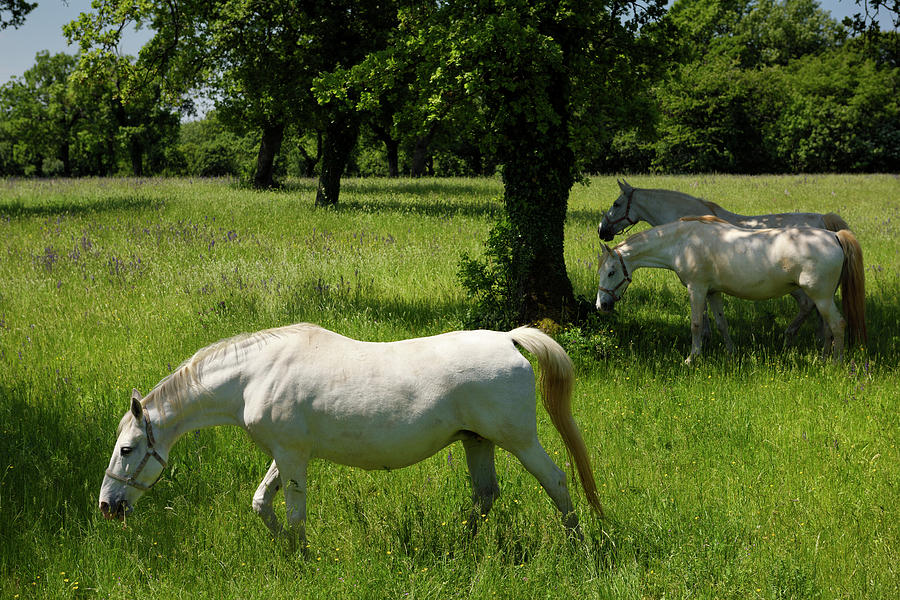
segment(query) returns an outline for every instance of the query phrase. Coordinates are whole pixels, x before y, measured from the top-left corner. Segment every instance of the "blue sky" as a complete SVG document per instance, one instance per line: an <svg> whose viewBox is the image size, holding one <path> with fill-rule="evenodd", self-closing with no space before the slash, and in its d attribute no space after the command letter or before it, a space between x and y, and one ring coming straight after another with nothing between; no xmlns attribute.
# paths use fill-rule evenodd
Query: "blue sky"
<svg viewBox="0 0 900 600"><path fill-rule="evenodd" d="M80 12L90 11L90 0L38 0L38 7L28 15L25 24L17 30L9 28L0 32L0 85L6 83L11 76L20 76L33 65L36 53L42 50L49 50L51 54L62 52L73 54L77 51L77 46L67 46L62 30L63 25L75 19ZM838 19L859 11L853 0L820 0L820 5ZM150 36L150 32L129 30L126 34L124 44L119 50L125 54L136 55L140 47ZM887 22L882 21L882 27L889 27Z"/></svg>

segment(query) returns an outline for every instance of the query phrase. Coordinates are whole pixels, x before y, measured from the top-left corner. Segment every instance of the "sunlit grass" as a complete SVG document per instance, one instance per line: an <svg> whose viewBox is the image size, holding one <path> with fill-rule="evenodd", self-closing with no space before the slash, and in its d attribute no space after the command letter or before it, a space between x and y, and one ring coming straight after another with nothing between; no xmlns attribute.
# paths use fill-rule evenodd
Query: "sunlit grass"
<svg viewBox="0 0 900 600"><path fill-rule="evenodd" d="M549 498L514 458L500 450L496 459L502 495L474 538L466 534L470 495L463 451L457 444L406 470L370 473L322 462L310 466L307 558L287 554L250 511L250 500L268 461L238 429L220 428L186 436L175 448L166 477L141 502L126 526L101 519L95 498L132 386L146 391L199 347L237 333L308 320L356 338L393 340L460 328L468 305L455 273L461 252L478 255L503 193L499 180L352 180L345 183L337 210L314 209L315 182L297 180L278 192L252 192L219 180L0 181L0 598L343 597L892 598L900 594L898 367L898 219L900 183L894 176L744 177L629 177L635 186L679 188L744 213L802 210L839 212L857 233L866 255L870 344L839 366L819 361L811 324L804 327L798 347L784 352L780 335L795 310L790 298L761 303L725 300L737 353L726 355L716 335L696 368L681 364L689 349L688 296L672 272L644 270L616 312L558 336L574 357L579 377L573 406L590 450L608 520L597 522L578 491L574 493L587 541L570 544ZM596 290L597 222L618 191L613 178L601 177L571 193L565 257L577 293L592 299ZM566 452L541 409L538 433L553 458L563 465Z"/></svg>

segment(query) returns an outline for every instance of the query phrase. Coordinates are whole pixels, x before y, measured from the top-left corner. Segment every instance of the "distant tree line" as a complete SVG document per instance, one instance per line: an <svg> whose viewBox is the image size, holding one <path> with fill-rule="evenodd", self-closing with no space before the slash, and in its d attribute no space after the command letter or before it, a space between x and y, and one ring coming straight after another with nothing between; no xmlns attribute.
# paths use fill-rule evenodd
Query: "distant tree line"
<svg viewBox="0 0 900 600"><path fill-rule="evenodd" d="M150 20L159 33L142 53L146 68L139 82L134 77L136 60L39 53L31 70L0 87L0 176L150 174L240 177L263 188L286 176L319 177L325 172L366 176L494 174L501 161L482 141L491 134L483 113L444 102L439 116L429 112L428 100L410 91L417 84L416 64L427 50L403 34L401 21L413 18L403 4L322 2L304 12L277 4L232 3L242 10L216 12L201 2L182 2L194 11L159 13ZM900 162L900 48L897 31L851 36L851 29L829 17L814 0L678 0L662 19L638 33L645 46L628 58L639 78L622 89L626 96L612 100L593 144L582 144L584 170L595 172L847 172L896 170ZM194 87L214 93L216 108L199 118L181 121L193 108L186 90ZM105 13L72 24L72 34L96 45ZM177 28L200 31L207 21L216 24L203 35L171 43ZM390 63L390 70L368 57L371 53ZM351 3L358 15L345 22ZM335 183L322 192L336 196Z"/></svg>

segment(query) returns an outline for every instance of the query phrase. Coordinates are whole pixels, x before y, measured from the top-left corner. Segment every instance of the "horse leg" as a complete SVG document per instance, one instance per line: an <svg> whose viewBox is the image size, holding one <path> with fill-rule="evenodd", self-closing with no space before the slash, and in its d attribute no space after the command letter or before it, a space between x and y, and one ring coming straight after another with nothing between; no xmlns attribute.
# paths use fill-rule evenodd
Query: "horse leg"
<svg viewBox="0 0 900 600"><path fill-rule="evenodd" d="M700 354L702 343L702 326L703 318L706 312L707 289L693 286L688 286L691 309L691 322L692 344L691 351L684 364L691 364L694 358Z"/></svg>
<svg viewBox="0 0 900 600"><path fill-rule="evenodd" d="M830 352L834 362L841 362L844 348L844 331L846 327L846 322L835 304L833 296L830 295L822 299L815 301L816 307L830 330L832 340L829 348L827 337L823 347L823 358L826 358Z"/></svg>
<svg viewBox="0 0 900 600"><path fill-rule="evenodd" d="M509 449L538 481L551 498L558 509L562 514L565 527L580 539L583 538L571 498L566 485L566 475L549 457L535 436L531 445L523 449Z"/></svg>
<svg viewBox="0 0 900 600"><path fill-rule="evenodd" d="M734 345L729 333L727 321L724 315L723 303L721 293L709 293L708 300L709 305L713 312L717 327L722 336L727 349L729 353L734 353Z"/></svg>
<svg viewBox="0 0 900 600"><path fill-rule="evenodd" d="M790 324L785 331L785 346L787 347L795 345L799 328L813 310L815 304L807 294L800 289L798 289L790 293L796 301L798 305L798 314ZM819 335L820 341L824 340L823 323L819 317Z"/></svg>
<svg viewBox="0 0 900 600"><path fill-rule="evenodd" d="M703 318L702 333L702 343L707 344L711 341L712 337L710 321L708 314L705 310L704 312ZM710 310L712 310L712 306L710 304Z"/></svg>
<svg viewBox="0 0 900 600"><path fill-rule="evenodd" d="M273 501L275 495L281 487L281 481L280 474L275 461L273 461L254 495L252 505L254 510L262 520L275 537L279 537L283 530L273 508Z"/></svg>
<svg viewBox="0 0 900 600"><path fill-rule="evenodd" d="M289 550L294 551L299 541L301 551L306 551L307 544L305 530L306 512L306 485L307 459L295 460L278 460L281 477L284 486L284 494L285 498L288 541Z"/></svg>
<svg viewBox="0 0 900 600"><path fill-rule="evenodd" d="M473 534L477 531L478 518L485 518L491 509L493 503L500 493L496 475L494 453L495 447L494 443L479 436L475 436L463 440L469 474L471 479L473 506L471 514L468 520L469 527Z"/></svg>

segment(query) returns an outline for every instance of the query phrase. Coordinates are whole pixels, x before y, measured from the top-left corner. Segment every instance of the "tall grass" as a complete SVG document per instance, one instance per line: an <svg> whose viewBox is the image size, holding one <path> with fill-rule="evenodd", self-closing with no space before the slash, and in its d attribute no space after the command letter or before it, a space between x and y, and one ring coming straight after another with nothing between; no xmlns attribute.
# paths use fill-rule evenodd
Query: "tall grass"
<svg viewBox="0 0 900 600"><path fill-rule="evenodd" d="M795 310L790 298L757 303L725 299L737 352L729 357L715 336L697 367L682 365L690 344L687 295L672 272L641 271L614 314L557 334L579 369L573 408L589 446L608 519L598 522L575 493L587 540L567 542L558 514L535 480L507 453L497 452L502 496L475 537L466 534L470 492L462 448L454 445L419 465L393 472L366 472L318 461L309 468L309 557L286 554L250 510L250 500L268 461L238 429L219 428L188 435L174 447L167 475L141 502L125 526L100 517L96 496L132 386L145 392L195 350L229 335L299 321L312 321L352 337L385 341L461 328L468 304L455 275L460 254L477 255L500 205L498 180L350 180L342 187L342 205L329 211L313 208L314 182L300 180L275 193L243 190L225 181L157 180L3 181L0 191L0 597L471 598L575 597L892 598L900 595L898 358L900 179L875 175L788 177L634 177L632 185L680 189L744 213L803 210L839 212L855 230L865 253L870 343L836 366L818 360L812 323L804 327L798 347L783 352L780 335ZM599 177L572 190L565 255L576 291L590 298L596 293L597 223L617 192L613 178ZM553 458L563 465L566 450L539 408L539 435Z"/></svg>

